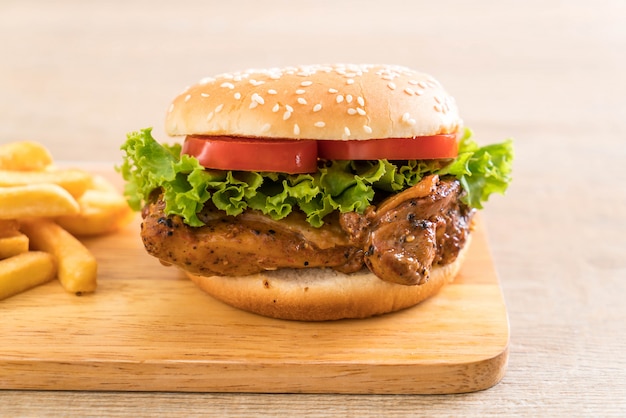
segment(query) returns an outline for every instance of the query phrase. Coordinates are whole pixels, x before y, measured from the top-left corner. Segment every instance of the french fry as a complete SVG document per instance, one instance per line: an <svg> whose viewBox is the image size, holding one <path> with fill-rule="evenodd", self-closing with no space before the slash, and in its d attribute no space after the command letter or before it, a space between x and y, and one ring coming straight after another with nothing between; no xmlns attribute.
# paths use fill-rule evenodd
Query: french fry
<svg viewBox="0 0 626 418"><path fill-rule="evenodd" d="M41 171L22 171L0 170L0 187L8 187L39 184L55 184L60 186L66 190L74 197L79 197L91 186L92 180L92 176L88 173L82 170L76 169L50 169Z"/></svg>
<svg viewBox="0 0 626 418"><path fill-rule="evenodd" d="M97 260L85 246L68 232L52 221L43 219L29 219L21 221L21 229L29 238L32 248L50 253L55 257L57 265L57 277L67 292L79 294L95 291L97 284Z"/></svg>
<svg viewBox="0 0 626 418"><path fill-rule="evenodd" d="M90 236L110 233L120 229L129 223L134 217L135 213L131 210L123 196L116 192L96 190L87 190L78 200L80 208L80 213L73 215L68 215L56 218L57 223L73 235L78 236Z"/></svg>
<svg viewBox="0 0 626 418"><path fill-rule="evenodd" d="M118 189L104 177L78 169L57 168L47 149L37 142L22 141L0 145L0 260L3 264L0 268L0 298L20 292L39 283L44 263L42 256L52 261L55 275L68 292L80 294L94 291L97 286L97 261L93 255L75 236L88 236L110 233L128 224L135 215Z"/></svg>
<svg viewBox="0 0 626 418"><path fill-rule="evenodd" d="M19 293L51 280L55 277L56 271L54 257L50 254L44 252L33 251L20 254L0 261L0 300Z"/></svg>
<svg viewBox="0 0 626 418"><path fill-rule="evenodd" d="M0 219L14 219L28 217L52 217L78 213L81 209L76 201L65 189L55 184L34 184L14 187L0 187Z"/></svg>
<svg viewBox="0 0 626 418"><path fill-rule="evenodd" d="M17 235L19 232L19 222L15 219L4 219L0 218L0 237L11 237Z"/></svg>
<svg viewBox="0 0 626 418"><path fill-rule="evenodd" d="M14 256L28 251L29 247L29 242L28 237L20 233L13 236L5 237L0 237L0 260Z"/></svg>
<svg viewBox="0 0 626 418"><path fill-rule="evenodd" d="M48 150L42 145L36 142L30 141L18 141L0 145L0 169L5 170L16 170L20 171L31 170L43 170L47 167L52 164L52 158Z"/></svg>

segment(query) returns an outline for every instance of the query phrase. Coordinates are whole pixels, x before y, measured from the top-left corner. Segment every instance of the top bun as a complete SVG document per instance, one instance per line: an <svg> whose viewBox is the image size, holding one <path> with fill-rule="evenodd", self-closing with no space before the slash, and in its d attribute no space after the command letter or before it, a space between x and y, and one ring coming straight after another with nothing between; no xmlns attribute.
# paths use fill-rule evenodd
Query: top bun
<svg viewBox="0 0 626 418"><path fill-rule="evenodd" d="M407 138L457 132L462 124L455 101L433 77L401 66L336 64L248 70L205 78L175 98L168 111L165 128L168 135L220 135L250 137L327 140L361 140L387 138Z"/></svg>

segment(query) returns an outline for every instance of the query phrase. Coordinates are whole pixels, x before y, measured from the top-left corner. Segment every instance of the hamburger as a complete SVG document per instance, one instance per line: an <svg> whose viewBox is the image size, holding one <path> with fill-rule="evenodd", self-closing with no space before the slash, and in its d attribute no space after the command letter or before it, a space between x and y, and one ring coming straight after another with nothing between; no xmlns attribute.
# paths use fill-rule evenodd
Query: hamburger
<svg viewBox="0 0 626 418"><path fill-rule="evenodd" d="M400 66L341 64L246 70L204 78L177 96L166 113L165 129L168 135L182 138L170 145L157 143L149 128L127 134L121 171L126 182L125 194L131 207L142 212L141 237L147 251L166 265L176 265L209 295L237 308L275 318L309 321L363 318L408 308L433 295L459 272L471 240L473 217L492 193L504 193L509 183L513 153L511 140L480 147L472 138L471 130L464 128L455 101L432 76Z"/></svg>

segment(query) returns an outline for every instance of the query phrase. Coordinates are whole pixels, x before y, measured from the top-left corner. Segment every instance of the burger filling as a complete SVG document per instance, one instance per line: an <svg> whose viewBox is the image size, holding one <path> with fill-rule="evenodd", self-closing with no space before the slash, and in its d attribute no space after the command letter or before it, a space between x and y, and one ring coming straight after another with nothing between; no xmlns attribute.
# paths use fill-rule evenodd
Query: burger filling
<svg viewBox="0 0 626 418"><path fill-rule="evenodd" d="M301 212L294 212L280 221L274 220L255 210L248 210L237 216L230 216L210 205L206 205L198 217L205 223L200 227L190 227L178 216L167 217L162 194L144 208L141 235L147 251L167 264L179 265L194 274L239 276L283 268L328 267L344 273L355 272L367 266L373 273L387 281L407 285L421 284L427 280L433 266L446 264L454 261L468 236L473 210L459 199L463 192L458 180L430 175L411 188L382 202L379 206L370 205L362 215L355 212L333 213L321 228L311 227Z"/></svg>
<svg viewBox="0 0 626 418"><path fill-rule="evenodd" d="M509 183L513 155L511 141L480 147L473 141L469 129L461 139L456 158L425 160L319 160L315 173L299 174L205 169L195 157L181 153L181 146L162 146L152 138L150 128L129 134L122 149L127 152L120 170L126 182L125 193L131 206L137 210L143 209L142 239L148 252L168 264L175 264L194 274L237 276L284 268L330 268L347 274L367 267L382 280L407 285L421 284L427 280L433 267L454 261L467 240L473 214L492 193L504 193Z"/></svg>

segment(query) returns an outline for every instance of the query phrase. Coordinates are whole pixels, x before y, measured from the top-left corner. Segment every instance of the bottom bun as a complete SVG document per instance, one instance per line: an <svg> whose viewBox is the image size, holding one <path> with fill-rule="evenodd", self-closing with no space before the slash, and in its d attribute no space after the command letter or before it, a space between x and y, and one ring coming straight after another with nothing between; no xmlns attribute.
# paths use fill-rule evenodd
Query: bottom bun
<svg viewBox="0 0 626 418"><path fill-rule="evenodd" d="M190 279L203 290L213 297L236 308L273 318L306 321L321 321L354 318L364 318L396 311L413 306L435 294L447 283L452 282L459 271L468 250L470 239L469 235L467 241L455 261L446 265L433 267L428 281L422 285L408 286L383 281L366 269L356 273L345 274L329 269L284 269L245 276L234 277L222 276L201 276L186 272Z"/></svg>

